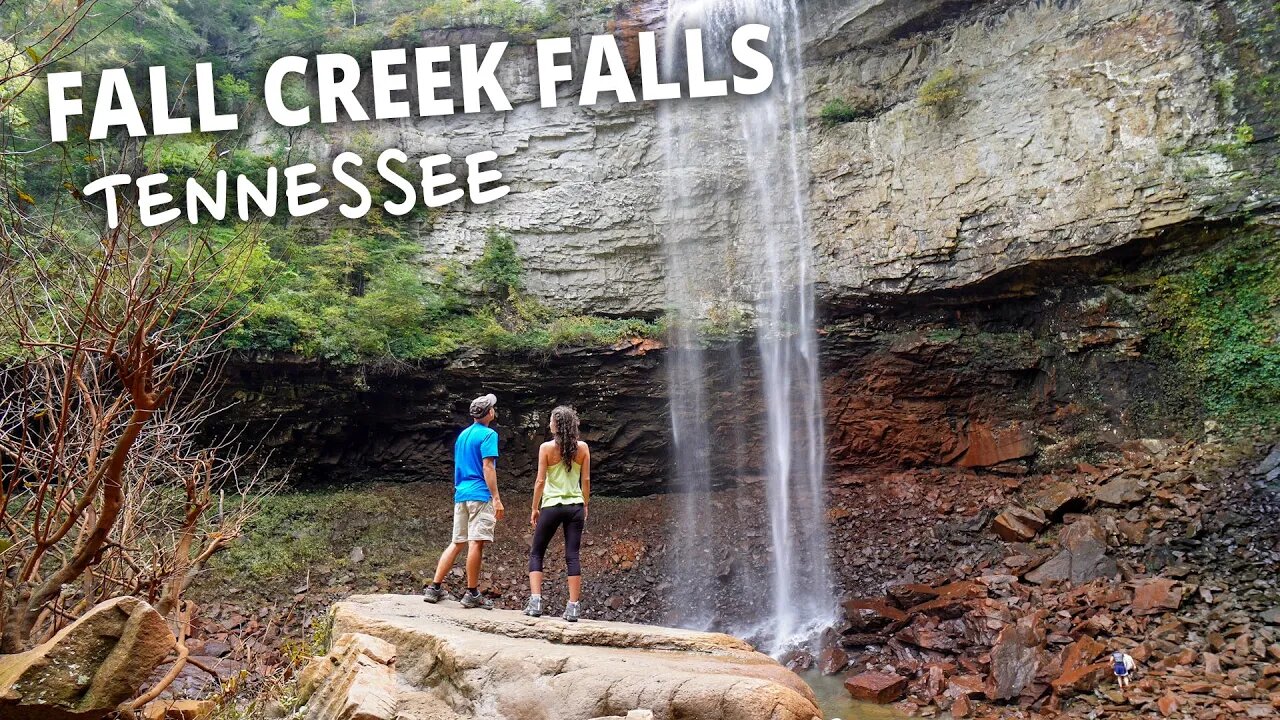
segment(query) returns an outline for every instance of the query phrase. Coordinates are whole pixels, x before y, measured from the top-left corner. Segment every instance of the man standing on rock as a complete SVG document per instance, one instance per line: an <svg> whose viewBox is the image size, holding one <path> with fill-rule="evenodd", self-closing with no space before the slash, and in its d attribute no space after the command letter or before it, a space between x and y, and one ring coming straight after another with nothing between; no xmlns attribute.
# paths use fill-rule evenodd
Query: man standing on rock
<svg viewBox="0 0 1280 720"><path fill-rule="evenodd" d="M478 586L485 543L493 541L496 522L502 520L505 513L497 486L496 461L498 454L498 435L490 426L496 418L496 397L491 393L471 401L470 410L474 423L461 433L455 443L455 482L453 537L452 543L442 554L432 583L424 589L424 601L434 604L445 596L442 584L462 549L467 548L466 570L467 590L460 601L463 607L493 609L493 601L479 595Z"/></svg>

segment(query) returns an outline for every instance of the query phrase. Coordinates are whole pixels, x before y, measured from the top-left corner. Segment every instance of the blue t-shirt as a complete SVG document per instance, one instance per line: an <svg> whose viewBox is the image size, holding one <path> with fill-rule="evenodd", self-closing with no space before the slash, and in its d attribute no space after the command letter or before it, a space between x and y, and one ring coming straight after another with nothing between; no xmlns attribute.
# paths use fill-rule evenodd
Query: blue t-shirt
<svg viewBox="0 0 1280 720"><path fill-rule="evenodd" d="M461 432L455 443L455 503L470 501L489 502L492 497L484 478L483 469L483 458L498 458L498 435L496 431L482 423L476 422Z"/></svg>

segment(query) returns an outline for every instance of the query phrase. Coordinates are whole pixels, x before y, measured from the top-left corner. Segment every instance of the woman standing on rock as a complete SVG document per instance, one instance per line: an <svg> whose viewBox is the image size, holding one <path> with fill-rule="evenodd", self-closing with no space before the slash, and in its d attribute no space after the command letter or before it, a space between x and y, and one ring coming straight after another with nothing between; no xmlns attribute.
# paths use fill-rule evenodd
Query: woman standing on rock
<svg viewBox="0 0 1280 720"><path fill-rule="evenodd" d="M582 534L587 516L590 493L590 454L587 444L579 440L579 417L570 406L558 406L551 413L549 427L554 439L539 446L538 469L532 504L531 521L534 531L529 563L529 574L531 594L524 614L534 617L542 616L542 598L543 560L549 544L559 528L563 528L568 575L569 599L563 617L570 622L576 622L580 615L581 573L579 555Z"/></svg>

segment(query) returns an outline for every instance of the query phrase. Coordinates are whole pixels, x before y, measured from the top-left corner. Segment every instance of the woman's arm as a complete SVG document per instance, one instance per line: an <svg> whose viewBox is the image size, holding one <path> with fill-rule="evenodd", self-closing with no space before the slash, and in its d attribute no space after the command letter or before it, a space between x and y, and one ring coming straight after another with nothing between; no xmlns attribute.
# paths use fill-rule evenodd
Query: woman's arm
<svg viewBox="0 0 1280 720"><path fill-rule="evenodd" d="M545 486L547 469L547 452L545 446L540 446L538 456L538 468L532 502L531 517L530 515L531 525L536 525L538 517L540 513L540 507Z"/></svg>
<svg viewBox="0 0 1280 720"><path fill-rule="evenodd" d="M583 459L581 463L581 485L584 501L584 519L586 515L590 497L590 453L589 448L585 442L580 443L583 453Z"/></svg>

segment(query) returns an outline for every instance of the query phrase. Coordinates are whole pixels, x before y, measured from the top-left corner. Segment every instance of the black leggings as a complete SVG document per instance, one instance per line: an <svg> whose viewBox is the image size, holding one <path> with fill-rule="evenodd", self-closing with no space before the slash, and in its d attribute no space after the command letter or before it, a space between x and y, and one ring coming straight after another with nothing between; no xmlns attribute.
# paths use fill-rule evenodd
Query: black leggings
<svg viewBox="0 0 1280 720"><path fill-rule="evenodd" d="M529 572L541 572L546 551L558 528L562 526L564 530L566 563L569 577L581 576L580 561L580 545L585 523L585 512L583 504L570 504L566 505L554 505L542 508L535 528L529 560Z"/></svg>

